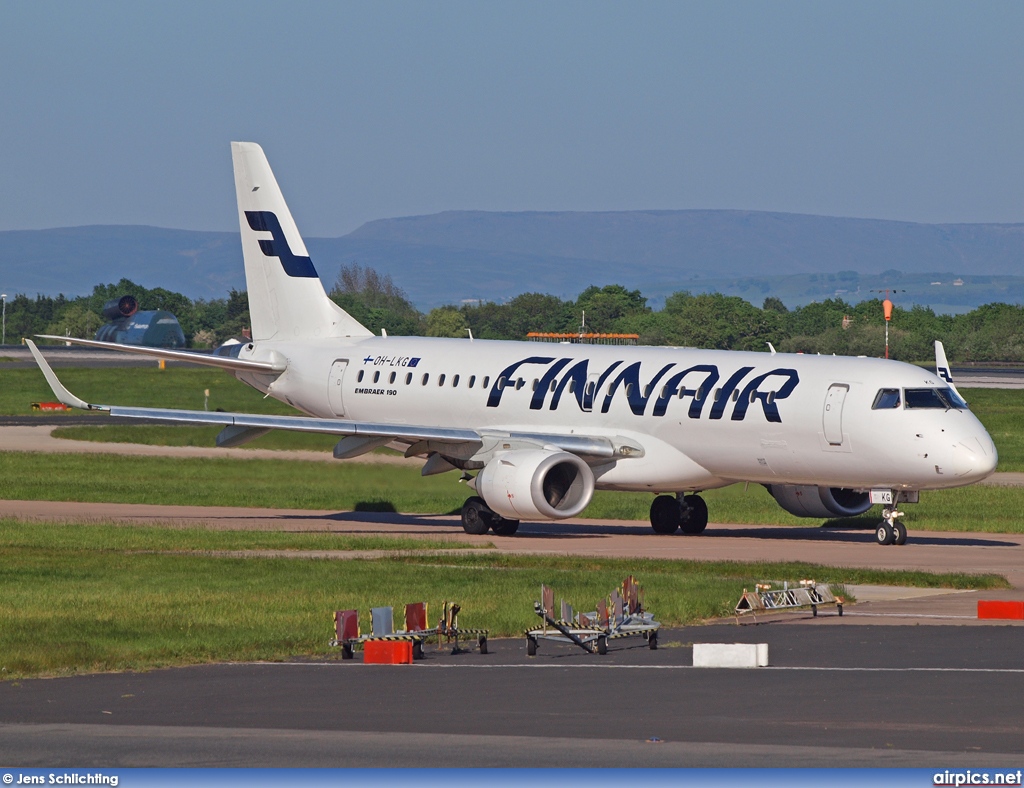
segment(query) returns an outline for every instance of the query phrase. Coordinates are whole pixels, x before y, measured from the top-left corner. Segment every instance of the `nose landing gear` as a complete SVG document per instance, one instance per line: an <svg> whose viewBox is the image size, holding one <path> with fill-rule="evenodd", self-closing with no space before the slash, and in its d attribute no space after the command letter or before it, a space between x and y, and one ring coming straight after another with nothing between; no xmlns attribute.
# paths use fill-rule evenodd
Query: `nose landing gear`
<svg viewBox="0 0 1024 788"><path fill-rule="evenodd" d="M899 494L895 492L892 496L893 505L883 509L883 519L877 527L875 532L876 540L879 545L902 545L906 543L908 534L907 527L897 519L903 517L905 513L898 510Z"/></svg>

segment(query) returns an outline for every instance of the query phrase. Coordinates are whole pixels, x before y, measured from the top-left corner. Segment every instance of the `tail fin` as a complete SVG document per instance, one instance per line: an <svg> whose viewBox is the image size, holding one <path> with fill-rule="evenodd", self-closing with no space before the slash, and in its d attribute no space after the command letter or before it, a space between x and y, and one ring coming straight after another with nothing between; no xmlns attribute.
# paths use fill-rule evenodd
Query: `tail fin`
<svg viewBox="0 0 1024 788"><path fill-rule="evenodd" d="M950 366L947 360L942 341L935 340L936 368L937 375L942 378L956 395L962 397L954 384Z"/></svg>
<svg viewBox="0 0 1024 788"><path fill-rule="evenodd" d="M262 149L257 143L232 142L232 154L251 321L254 340L355 336L370 336L372 333L327 297Z"/></svg>

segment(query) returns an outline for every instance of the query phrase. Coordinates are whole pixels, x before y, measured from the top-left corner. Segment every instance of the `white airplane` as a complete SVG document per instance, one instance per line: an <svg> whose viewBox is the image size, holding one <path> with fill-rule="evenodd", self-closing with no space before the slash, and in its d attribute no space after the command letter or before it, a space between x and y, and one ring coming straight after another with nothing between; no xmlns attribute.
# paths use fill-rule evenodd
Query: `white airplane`
<svg viewBox="0 0 1024 788"><path fill-rule="evenodd" d="M966 485L986 478L996 467L998 453L988 433L953 387L940 343L936 342L938 375L908 364L882 359L657 347L603 346L374 335L327 297L261 147L235 141L232 151L253 340L209 355L75 339L80 344L222 367L253 387L304 412L306 416L272 416L89 404L70 393L58 380L32 341L28 344L56 396L67 405L129 417L224 425L216 444L235 447L277 428L339 435L334 457L351 458L385 445L425 459L423 475L460 469L477 492L462 507L462 525L469 534L514 535L520 521L572 518L584 511L596 489L654 492L649 521L657 534L703 532L709 511L699 492L740 482L762 483L786 512L818 519L860 515L877 502L885 506L875 537L880 544L903 544L908 536L898 505L917 501L920 491Z"/></svg>

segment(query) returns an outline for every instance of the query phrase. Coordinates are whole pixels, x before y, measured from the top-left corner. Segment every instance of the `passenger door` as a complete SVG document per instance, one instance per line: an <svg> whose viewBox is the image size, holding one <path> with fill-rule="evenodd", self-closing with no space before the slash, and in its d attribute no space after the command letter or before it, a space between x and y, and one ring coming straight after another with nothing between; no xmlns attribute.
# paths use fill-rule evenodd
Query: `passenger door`
<svg viewBox="0 0 1024 788"><path fill-rule="evenodd" d="M833 446L841 446L844 439L842 425L842 416L845 399L849 390L849 386L845 384L834 383L829 387L824 404L823 415L823 430L826 441Z"/></svg>

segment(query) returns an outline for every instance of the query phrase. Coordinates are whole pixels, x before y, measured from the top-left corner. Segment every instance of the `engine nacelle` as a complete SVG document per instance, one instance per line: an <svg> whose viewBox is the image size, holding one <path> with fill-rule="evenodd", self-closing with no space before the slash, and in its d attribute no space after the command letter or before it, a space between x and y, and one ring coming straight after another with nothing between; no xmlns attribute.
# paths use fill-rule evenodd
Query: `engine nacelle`
<svg viewBox="0 0 1024 788"><path fill-rule="evenodd" d="M104 304L103 311L104 316L110 321L114 321L133 316L138 310L138 304L135 298L129 294L116 299L110 300Z"/></svg>
<svg viewBox="0 0 1024 788"><path fill-rule="evenodd" d="M496 456L480 471L475 481L476 490L493 511L506 519L562 519L576 516L590 503L595 487L594 476L589 466L577 456L566 452L536 449L513 451Z"/></svg>
<svg viewBox="0 0 1024 788"><path fill-rule="evenodd" d="M766 485L767 489L781 507L791 514L799 517L828 518L857 516L867 511L872 506L869 493L844 488L795 485Z"/></svg>

